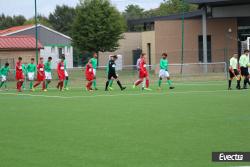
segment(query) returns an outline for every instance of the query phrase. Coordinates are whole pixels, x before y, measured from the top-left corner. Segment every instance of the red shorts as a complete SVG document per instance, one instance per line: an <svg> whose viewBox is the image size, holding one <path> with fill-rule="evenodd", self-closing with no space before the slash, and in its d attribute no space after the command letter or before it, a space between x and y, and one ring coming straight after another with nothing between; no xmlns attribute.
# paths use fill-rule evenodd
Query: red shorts
<svg viewBox="0 0 250 167"><path fill-rule="evenodd" d="M62 75L58 74L58 77L60 81L66 80L65 79L65 75Z"/></svg>
<svg viewBox="0 0 250 167"><path fill-rule="evenodd" d="M89 81L95 80L94 79L94 75L88 75L90 76L86 76L86 80Z"/></svg>
<svg viewBox="0 0 250 167"><path fill-rule="evenodd" d="M39 75L37 75L37 81L40 81L41 82L45 80L45 76Z"/></svg>
<svg viewBox="0 0 250 167"><path fill-rule="evenodd" d="M139 78L144 78L148 77L148 72L144 73L145 72L140 72L139 74Z"/></svg>
<svg viewBox="0 0 250 167"><path fill-rule="evenodd" d="M24 77L23 73L16 73L16 80L23 80L24 78Z"/></svg>

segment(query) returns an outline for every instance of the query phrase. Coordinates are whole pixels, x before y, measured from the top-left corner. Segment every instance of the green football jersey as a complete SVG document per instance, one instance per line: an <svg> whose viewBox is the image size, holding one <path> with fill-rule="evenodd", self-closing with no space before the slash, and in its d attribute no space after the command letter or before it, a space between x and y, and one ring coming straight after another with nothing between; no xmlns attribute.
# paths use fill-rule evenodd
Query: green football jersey
<svg viewBox="0 0 250 167"><path fill-rule="evenodd" d="M30 73L32 73L36 71L36 65L31 63L29 64L28 64L27 68L27 72Z"/></svg>
<svg viewBox="0 0 250 167"><path fill-rule="evenodd" d="M167 59L163 59L163 57L160 61L160 68L161 70L165 70L168 71L169 65L169 63Z"/></svg>
<svg viewBox="0 0 250 167"><path fill-rule="evenodd" d="M51 66L51 62L47 61L44 65L46 67L44 67L46 72L51 72L52 71Z"/></svg>
<svg viewBox="0 0 250 167"><path fill-rule="evenodd" d="M97 64L98 62L96 58L91 58L91 63L94 69L97 69Z"/></svg>
<svg viewBox="0 0 250 167"><path fill-rule="evenodd" d="M9 67L3 66L0 71L0 74L6 76L7 76L10 70Z"/></svg>
<svg viewBox="0 0 250 167"><path fill-rule="evenodd" d="M64 64L64 69L66 72L67 68L67 64L65 59Z"/></svg>
<svg viewBox="0 0 250 167"><path fill-rule="evenodd" d="M27 74L27 68L25 64L22 64L22 69L24 74Z"/></svg>

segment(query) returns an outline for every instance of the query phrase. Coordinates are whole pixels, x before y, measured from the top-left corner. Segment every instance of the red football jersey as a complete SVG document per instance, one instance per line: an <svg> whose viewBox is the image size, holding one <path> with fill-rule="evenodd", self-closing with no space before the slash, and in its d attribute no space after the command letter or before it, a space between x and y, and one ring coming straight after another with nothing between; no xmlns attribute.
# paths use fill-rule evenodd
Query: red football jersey
<svg viewBox="0 0 250 167"><path fill-rule="evenodd" d="M92 76L93 75L94 77L93 66L91 64L87 64L86 67L85 75L88 76Z"/></svg>
<svg viewBox="0 0 250 167"><path fill-rule="evenodd" d="M43 81L45 78L45 73L44 64L38 64L37 67L37 78L39 81Z"/></svg>
<svg viewBox="0 0 250 167"><path fill-rule="evenodd" d="M59 62L57 67L57 71L59 79L62 80L65 78L65 74L64 63L63 62Z"/></svg>
<svg viewBox="0 0 250 167"><path fill-rule="evenodd" d="M16 65L15 69L16 71L16 78L17 80L24 79L24 77L22 67L22 63L21 62L17 62Z"/></svg>
<svg viewBox="0 0 250 167"><path fill-rule="evenodd" d="M22 73L22 63L21 62L17 62L16 65L16 73Z"/></svg>
<svg viewBox="0 0 250 167"><path fill-rule="evenodd" d="M147 72L146 63L144 59L142 58L140 62L140 72L145 73Z"/></svg>

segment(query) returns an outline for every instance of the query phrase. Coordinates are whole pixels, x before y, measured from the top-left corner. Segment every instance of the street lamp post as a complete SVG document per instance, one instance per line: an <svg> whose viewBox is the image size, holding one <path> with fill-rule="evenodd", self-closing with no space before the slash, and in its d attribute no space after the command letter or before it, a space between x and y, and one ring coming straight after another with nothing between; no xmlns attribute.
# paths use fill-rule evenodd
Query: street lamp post
<svg viewBox="0 0 250 167"><path fill-rule="evenodd" d="M183 74L183 70L184 56L184 1L186 0L182 0L182 43L181 58L181 74Z"/></svg>
<svg viewBox="0 0 250 167"><path fill-rule="evenodd" d="M36 62L38 65L38 30L37 23L38 25L37 20L37 0L35 0L35 31L36 45Z"/></svg>
<svg viewBox="0 0 250 167"><path fill-rule="evenodd" d="M232 29L230 28L226 31L225 40L226 40L225 43L225 49L224 53L225 51L224 55L225 53L224 58L226 63L226 67L228 70L229 66L229 56L228 58L229 50L230 50L229 47L230 40L232 39L231 35L232 33ZM227 78L229 78L228 73L227 74Z"/></svg>

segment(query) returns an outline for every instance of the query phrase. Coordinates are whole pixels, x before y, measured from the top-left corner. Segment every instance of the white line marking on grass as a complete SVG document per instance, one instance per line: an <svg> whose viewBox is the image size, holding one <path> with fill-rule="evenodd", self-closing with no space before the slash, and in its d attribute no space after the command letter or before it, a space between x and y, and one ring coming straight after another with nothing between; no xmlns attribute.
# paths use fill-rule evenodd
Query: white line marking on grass
<svg viewBox="0 0 250 167"><path fill-rule="evenodd" d="M126 93L122 94L108 94L94 95L78 96L62 96L44 95L36 95L32 94L12 93L4 93L0 92L1 95L9 95L22 96L37 97L54 98L66 99L81 98L88 98L105 97L112 97L129 96L135 96L152 95L166 95L183 94L192 94L209 93L213 93L230 92L239 92L243 93L241 91L235 90L230 91L226 90L213 90L211 91L189 91L171 92L153 93L133 93L135 94L131 93L127 94Z"/></svg>
<svg viewBox="0 0 250 167"><path fill-rule="evenodd" d="M177 82L173 84L176 85L191 86L202 86L207 85L216 86L220 85L222 86L227 85L227 82L225 81L209 81L207 82ZM73 90L78 89L82 89L80 90L84 89L85 91L85 87L73 86L75 87L71 87L69 88ZM155 82L150 85L157 86L158 86L158 84L156 80ZM49 88L47 89L49 90L57 90L57 88L53 87ZM130 87L131 86L132 88L132 84L124 84L124 86ZM15 88L9 88L9 90L14 91L17 89ZM29 89L25 89L24 91L29 91ZM3 91L5 90L0 90L0 92ZM103 87L99 87L99 88L103 88L104 89ZM37 90L39 90L38 88Z"/></svg>

